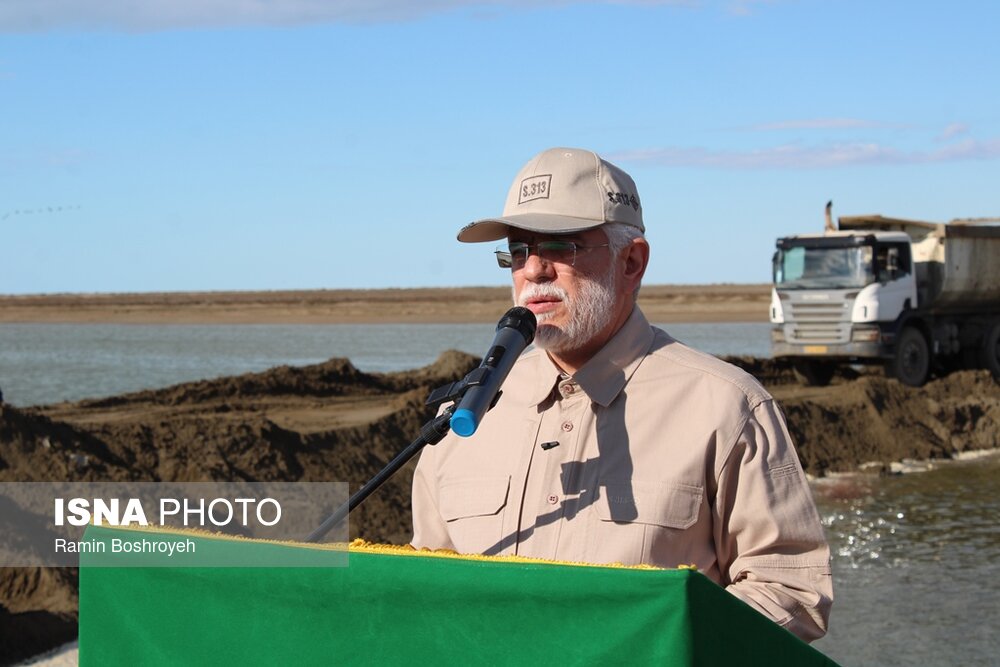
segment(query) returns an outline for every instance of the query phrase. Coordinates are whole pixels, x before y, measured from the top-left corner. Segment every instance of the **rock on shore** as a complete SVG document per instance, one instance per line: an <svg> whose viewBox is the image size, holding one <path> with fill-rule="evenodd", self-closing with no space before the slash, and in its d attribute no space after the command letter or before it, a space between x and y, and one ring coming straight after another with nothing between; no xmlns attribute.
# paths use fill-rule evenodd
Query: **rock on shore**
<svg viewBox="0 0 1000 667"><path fill-rule="evenodd" d="M185 384L109 398L23 409L0 404L0 481L232 481L348 481L355 491L413 439L430 415L423 402L431 389L465 376L480 360L460 352L447 352L433 365L405 373L363 374L342 358L306 367L280 367L264 372ZM1000 427L1000 389L987 372L965 371L934 381L916 390L876 373L862 374L846 369L826 388L799 387L788 367L771 359L731 358L732 362L759 378L780 402L806 471L817 476L855 469L871 461L888 470L891 462L906 459L950 458L963 451L995 448ZM76 631L77 577L72 569L0 568L0 655L13 662L73 639ZM351 514L351 535L384 542L405 543L410 536L409 493L412 462Z"/></svg>

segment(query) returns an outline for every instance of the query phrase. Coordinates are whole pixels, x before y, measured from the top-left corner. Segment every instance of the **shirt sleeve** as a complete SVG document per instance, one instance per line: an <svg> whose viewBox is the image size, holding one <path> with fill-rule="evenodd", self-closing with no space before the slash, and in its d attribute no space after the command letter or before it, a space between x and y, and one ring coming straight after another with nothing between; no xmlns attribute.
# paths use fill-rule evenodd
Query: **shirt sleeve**
<svg viewBox="0 0 1000 667"><path fill-rule="evenodd" d="M829 549L809 486L794 449L783 417L772 399L763 401L749 413L721 461L715 505L715 536L720 568L729 591L804 640L811 641L825 635L833 596Z"/></svg>
<svg viewBox="0 0 1000 667"><path fill-rule="evenodd" d="M436 484L429 482L433 479L434 451L425 449L420 458L413 477L411 501L412 507L413 536L411 543L415 548L442 549L455 549L439 510Z"/></svg>

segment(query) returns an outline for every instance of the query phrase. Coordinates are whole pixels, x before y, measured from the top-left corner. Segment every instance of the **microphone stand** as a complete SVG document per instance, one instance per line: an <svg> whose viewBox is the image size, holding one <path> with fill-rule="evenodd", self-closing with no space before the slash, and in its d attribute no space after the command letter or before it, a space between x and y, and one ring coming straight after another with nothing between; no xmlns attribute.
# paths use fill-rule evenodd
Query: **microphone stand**
<svg viewBox="0 0 1000 667"><path fill-rule="evenodd" d="M450 430L450 420L455 407L468 389L483 384L488 376L491 368L480 366L473 370L462 380L433 390L424 405L438 409L444 402L453 401L451 405L421 427L419 436L393 459L346 502L339 507L311 533L306 537L305 542L317 542L328 532L346 518L349 512L353 510L402 467L426 445L436 445ZM498 391L489 408L495 405L502 392Z"/></svg>

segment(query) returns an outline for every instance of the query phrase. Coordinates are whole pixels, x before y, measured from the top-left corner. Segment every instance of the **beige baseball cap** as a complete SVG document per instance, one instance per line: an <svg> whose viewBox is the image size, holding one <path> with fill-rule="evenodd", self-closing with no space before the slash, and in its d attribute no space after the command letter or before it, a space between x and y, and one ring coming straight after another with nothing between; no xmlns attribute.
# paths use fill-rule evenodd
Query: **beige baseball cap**
<svg viewBox="0 0 1000 667"><path fill-rule="evenodd" d="M509 227L550 234L569 233L590 229L611 222L627 224L645 232L638 191L632 178L622 170L591 151L573 148L551 148L535 156L523 167L514 180L507 197L502 216L472 222L458 232L458 240L464 242L481 242L498 240L507 237Z"/></svg>

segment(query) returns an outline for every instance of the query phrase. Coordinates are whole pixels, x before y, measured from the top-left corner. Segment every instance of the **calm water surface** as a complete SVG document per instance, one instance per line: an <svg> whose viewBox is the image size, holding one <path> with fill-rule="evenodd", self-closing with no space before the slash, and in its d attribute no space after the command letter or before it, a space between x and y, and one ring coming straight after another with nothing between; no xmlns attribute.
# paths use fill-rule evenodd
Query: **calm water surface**
<svg viewBox="0 0 1000 667"><path fill-rule="evenodd" d="M836 598L830 633L815 646L845 666L1000 665L1000 456L983 459L942 464L934 470L897 477L854 477L820 481L813 486L833 550ZM481 355L493 337L495 325L425 325L215 325L195 326L89 325L0 325L0 385L7 401L19 406L110 395L207 378L263 370L281 364L303 365L346 356L361 370L375 372L403 370L430 364L447 348ZM769 356L769 324L672 324L663 327L682 341L713 354Z"/></svg>
<svg viewBox="0 0 1000 667"><path fill-rule="evenodd" d="M347 357L360 370L371 372L404 371L433 363L444 350L455 349L482 356L493 337L495 324L267 325L148 325L0 324L0 386L8 403L21 406L112 395L190 381L264 370L279 365L303 365L321 362L333 357ZM675 324L664 327L677 338L709 353L769 356L769 325L765 323L728 323L724 324Z"/></svg>

